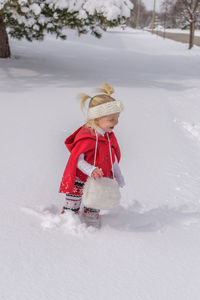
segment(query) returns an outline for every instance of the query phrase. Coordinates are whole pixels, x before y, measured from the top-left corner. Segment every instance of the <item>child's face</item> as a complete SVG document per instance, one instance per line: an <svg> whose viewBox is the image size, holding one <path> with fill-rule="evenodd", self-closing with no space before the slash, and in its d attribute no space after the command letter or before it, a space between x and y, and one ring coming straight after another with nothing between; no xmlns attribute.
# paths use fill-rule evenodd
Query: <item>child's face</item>
<svg viewBox="0 0 200 300"><path fill-rule="evenodd" d="M96 119L95 121L98 127L99 127L105 131L106 132L112 132L112 131L114 128L118 123L119 116L120 114L118 113L114 113L116 114L113 114L103 117Z"/></svg>

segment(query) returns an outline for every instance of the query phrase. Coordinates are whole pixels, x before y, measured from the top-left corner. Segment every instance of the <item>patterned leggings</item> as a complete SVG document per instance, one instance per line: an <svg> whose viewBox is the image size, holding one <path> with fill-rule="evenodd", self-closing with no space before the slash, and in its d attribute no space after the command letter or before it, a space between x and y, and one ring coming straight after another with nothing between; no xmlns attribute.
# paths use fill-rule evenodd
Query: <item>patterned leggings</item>
<svg viewBox="0 0 200 300"><path fill-rule="evenodd" d="M78 214L80 209L83 191L84 186L84 182L83 182L78 178L76 178L75 183L74 189L72 193L66 193L66 197L65 199L66 201L62 211L63 214L66 210L70 210L73 211ZM94 216L98 217L100 210L86 207L84 205L84 214L88 214L87 215L92 217Z"/></svg>

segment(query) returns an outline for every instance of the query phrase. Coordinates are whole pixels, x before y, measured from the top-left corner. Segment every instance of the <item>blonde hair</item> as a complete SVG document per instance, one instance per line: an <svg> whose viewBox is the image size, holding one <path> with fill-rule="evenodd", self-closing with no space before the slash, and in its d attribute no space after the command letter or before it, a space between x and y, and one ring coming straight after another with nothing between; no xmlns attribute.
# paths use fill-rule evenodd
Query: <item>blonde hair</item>
<svg viewBox="0 0 200 300"><path fill-rule="evenodd" d="M106 82L105 81L103 88L98 88L95 90L103 93L105 94L99 94L92 97L86 94L80 94L79 97L81 100L80 107L81 105L81 110L84 110L87 99L90 99L89 105L89 109L90 108L109 102L113 101L117 101L112 97L110 95L114 93L114 89ZM88 120L86 124L85 123L86 127L88 127L93 129L97 129L97 126L95 120L97 119L91 119L93 120Z"/></svg>

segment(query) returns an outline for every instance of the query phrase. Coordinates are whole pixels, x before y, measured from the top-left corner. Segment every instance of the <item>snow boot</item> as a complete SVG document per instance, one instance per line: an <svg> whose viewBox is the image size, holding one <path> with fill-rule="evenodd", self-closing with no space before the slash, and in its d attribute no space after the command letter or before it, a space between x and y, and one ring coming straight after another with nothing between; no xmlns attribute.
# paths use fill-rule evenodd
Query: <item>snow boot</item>
<svg viewBox="0 0 200 300"><path fill-rule="evenodd" d="M101 226L101 217L99 213L100 213L100 210L89 208L84 207L84 211L82 217L83 222L89 227L90 226L94 227L99 229Z"/></svg>

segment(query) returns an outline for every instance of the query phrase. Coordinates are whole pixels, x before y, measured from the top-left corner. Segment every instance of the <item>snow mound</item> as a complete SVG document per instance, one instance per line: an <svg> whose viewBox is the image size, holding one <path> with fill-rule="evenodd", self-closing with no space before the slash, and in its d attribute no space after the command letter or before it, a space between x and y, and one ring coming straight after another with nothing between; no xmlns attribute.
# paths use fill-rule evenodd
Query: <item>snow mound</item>
<svg viewBox="0 0 200 300"><path fill-rule="evenodd" d="M41 227L45 230L51 230L53 229L62 231L69 234L75 235L82 236L88 233L91 233L96 231L96 229L91 227L87 227L86 224L82 223L80 217L72 212L70 211L64 213L66 214L60 214L56 206L52 205L53 206L47 207L29 208L23 207L22 210L25 213L36 217L39 218Z"/></svg>

